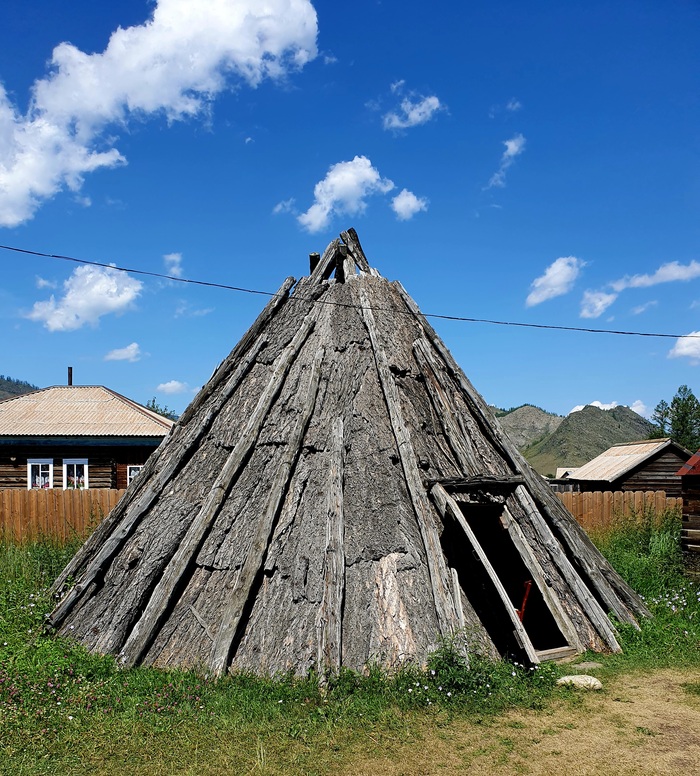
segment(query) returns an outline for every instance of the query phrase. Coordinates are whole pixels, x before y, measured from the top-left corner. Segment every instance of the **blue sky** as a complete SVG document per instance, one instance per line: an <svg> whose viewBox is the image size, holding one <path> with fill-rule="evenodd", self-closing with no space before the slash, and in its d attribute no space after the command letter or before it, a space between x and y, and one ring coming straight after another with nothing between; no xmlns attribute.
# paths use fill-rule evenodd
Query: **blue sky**
<svg viewBox="0 0 700 776"><path fill-rule="evenodd" d="M307 274L309 252L320 251L342 230L354 225L371 262L386 278L399 279L426 313L551 325L700 335L700 7L696 1L423 3L358 0L351 4L297 0L174 0L70 3L5 0L0 20L0 244L272 293L286 276ZM143 403L153 397L180 413L252 322L267 299L262 296L212 289L0 250L1 373L44 386L64 383L69 364L76 383L105 385ZM542 330L436 320L434 325L486 401L505 408L527 402L564 415L576 405L620 403L648 412L685 382L699 392L700 337L677 340Z"/></svg>

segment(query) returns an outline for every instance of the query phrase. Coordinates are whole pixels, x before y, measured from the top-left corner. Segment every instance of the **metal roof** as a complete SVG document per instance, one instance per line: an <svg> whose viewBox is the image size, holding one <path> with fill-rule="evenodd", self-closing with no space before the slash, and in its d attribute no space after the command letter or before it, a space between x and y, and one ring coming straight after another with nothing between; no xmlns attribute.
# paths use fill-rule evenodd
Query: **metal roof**
<svg viewBox="0 0 700 776"><path fill-rule="evenodd" d="M144 437L165 436L173 425L172 421L121 395L102 386L54 386L0 401L0 436L53 437L57 436L114 437Z"/></svg>
<svg viewBox="0 0 700 776"><path fill-rule="evenodd" d="M700 475L700 451L698 451L676 472L677 476L694 475Z"/></svg>
<svg viewBox="0 0 700 776"><path fill-rule="evenodd" d="M579 468L570 478L575 480L602 481L612 482L639 465L666 447L673 446L681 450L684 449L668 438L645 440L615 445Z"/></svg>

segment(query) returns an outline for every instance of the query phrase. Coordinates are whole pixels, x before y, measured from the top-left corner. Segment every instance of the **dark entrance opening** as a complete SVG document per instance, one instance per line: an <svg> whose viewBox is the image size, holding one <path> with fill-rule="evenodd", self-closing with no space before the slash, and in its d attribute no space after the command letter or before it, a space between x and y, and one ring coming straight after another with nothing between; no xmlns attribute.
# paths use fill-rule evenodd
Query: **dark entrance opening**
<svg viewBox="0 0 700 776"><path fill-rule="evenodd" d="M502 519L504 505L498 504L459 503L461 511L507 594L508 598L519 615L524 628L535 650L540 651L564 648L568 645L531 573L525 564ZM512 622L506 611L503 601L493 581L474 550L464 552L465 533L457 521L451 518L446 520L441 542L448 562L457 572L461 587L502 656L523 659L524 651L515 635Z"/></svg>

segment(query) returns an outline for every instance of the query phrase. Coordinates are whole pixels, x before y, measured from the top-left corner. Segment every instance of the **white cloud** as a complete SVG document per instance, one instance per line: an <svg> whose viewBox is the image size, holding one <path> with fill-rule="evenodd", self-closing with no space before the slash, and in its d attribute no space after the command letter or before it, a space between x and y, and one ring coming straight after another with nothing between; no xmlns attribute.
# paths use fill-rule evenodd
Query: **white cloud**
<svg viewBox="0 0 700 776"><path fill-rule="evenodd" d="M51 288L51 289L56 288L56 282L45 279L39 276L36 276L36 286L38 289Z"/></svg>
<svg viewBox="0 0 700 776"><path fill-rule="evenodd" d="M519 111L522 107L522 103L516 99L513 98L507 103L505 107L507 111L511 112L515 112Z"/></svg>
<svg viewBox="0 0 700 776"><path fill-rule="evenodd" d="M428 206L428 202L426 198L420 198L405 188L392 199L391 208L396 213L398 220L402 221L409 220L418 212L427 210Z"/></svg>
<svg viewBox="0 0 700 776"><path fill-rule="evenodd" d="M658 305L658 300L652 300L644 304L633 307L632 312L634 315L638 315L642 314L648 310Z"/></svg>
<svg viewBox="0 0 700 776"><path fill-rule="evenodd" d="M604 291L587 291L582 301L581 317L588 318L596 318L610 306L621 292L633 288L646 288L669 282L687 282L700 277L700 262L692 261L685 265L675 261L662 264L653 274L644 274L628 275L609 283L604 287L611 289L612 293ZM632 313L636 315L641 314L658 303L651 301L633 308Z"/></svg>
<svg viewBox="0 0 700 776"><path fill-rule="evenodd" d="M488 184L485 188L488 189L494 187L505 187L505 182L506 172L512 165L516 157L524 151L526 143L526 139L522 134L518 134L508 140L502 142L507 147L501 158L499 169L492 176Z"/></svg>
<svg viewBox="0 0 700 776"><path fill-rule="evenodd" d="M673 347L668 353L668 357L673 358L689 358L692 364L700 363L700 331L693 331L683 337L677 339Z"/></svg>
<svg viewBox="0 0 700 776"><path fill-rule="evenodd" d="M207 308L192 308L187 301L180 301L175 310L174 317L202 317L209 314L214 311L215 308L211 307Z"/></svg>
<svg viewBox="0 0 700 776"><path fill-rule="evenodd" d="M275 205L272 212L276 215L283 213L294 213L295 198L290 198L280 202Z"/></svg>
<svg viewBox="0 0 700 776"><path fill-rule="evenodd" d="M580 411L587 406L593 406L598 408L602 410L609 410L619 406L619 403L615 401L606 404L596 400L585 405L578 405L570 410L569 414Z"/></svg>
<svg viewBox="0 0 700 776"><path fill-rule="evenodd" d="M123 348L115 349L106 354L104 358L105 361L118 361L125 360L131 362L136 362L140 360L142 354L138 343L134 342Z"/></svg>
<svg viewBox="0 0 700 776"><path fill-rule="evenodd" d="M648 417L648 409L646 405L640 400L636 400L634 403L629 406L630 409L638 414L643 417Z"/></svg>
<svg viewBox="0 0 700 776"><path fill-rule="evenodd" d="M642 416L646 417L648 411L646 405L640 400L636 400L632 405L621 405L616 400L605 404L597 400L585 405L578 405L571 409L569 413L570 414L580 411L587 406L593 406L603 410L610 410L619 406L629 406L630 409Z"/></svg>
<svg viewBox="0 0 700 776"><path fill-rule="evenodd" d="M407 129L427 123L437 112L445 107L436 96L426 96L416 95L416 98L407 97L402 100L398 111L386 113L383 118L383 128L389 130L396 130ZM396 91L394 84L391 91Z"/></svg>
<svg viewBox="0 0 700 776"><path fill-rule="evenodd" d="M639 274L631 276L626 276L609 284L616 293L629 288L641 288L654 286L662 283L682 281L686 282L700 277L700 262L692 261L688 265L683 265L676 261L662 264L653 274Z"/></svg>
<svg viewBox="0 0 700 776"><path fill-rule="evenodd" d="M580 318L597 318L604 313L617 298L617 294L613 293L609 294L602 291L592 291L588 290L584 292L581 304Z"/></svg>
<svg viewBox="0 0 700 776"><path fill-rule="evenodd" d="M167 382L159 384L156 389L158 391L167 394L177 394L186 392L188 389L187 383L175 380L171 380Z"/></svg>
<svg viewBox="0 0 700 776"><path fill-rule="evenodd" d="M390 86L391 93L400 93L405 85L405 80L401 79L392 83Z"/></svg>
<svg viewBox="0 0 700 776"><path fill-rule="evenodd" d="M366 209L366 198L375 193L386 193L394 188L394 182L381 177L366 156L357 156L351 161L343 161L331 166L324 179L318 182L314 188L314 202L308 210L297 218L300 224L311 233L320 231L328 225L333 214L357 215Z"/></svg>
<svg viewBox="0 0 700 776"><path fill-rule="evenodd" d="M84 175L99 168L111 168L126 162L105 130L125 125L130 118L164 114L170 121L199 115L217 94L238 80L254 87L266 78L281 79L291 70L300 68L316 56L317 15L309 0L217 0L199 4L188 0L159 0L146 24L114 31L104 52L88 54L65 42L55 47L51 59L51 73L33 84L30 108L23 116L0 86L0 225L14 226L32 217L41 202L66 188L76 193L81 187Z"/></svg>
<svg viewBox="0 0 700 776"><path fill-rule="evenodd" d="M101 317L110 313L121 313L128 309L140 294L143 283L130 277L127 273L108 268L95 267L87 265L78 267L64 283L64 296L57 301L53 295L46 301L36 302L27 317L32 320L43 322L46 328L52 331L70 331L78 329L87 324L96 325Z"/></svg>
<svg viewBox="0 0 700 776"><path fill-rule="evenodd" d="M585 266L585 262L573 256L559 257L545 270L544 274L535 279L531 284L531 291L526 300L526 306L531 307L553 298L566 294L571 290L575 281L579 275L582 267Z"/></svg>
<svg viewBox="0 0 700 776"><path fill-rule="evenodd" d="M182 277L182 254L178 252L174 253L166 254L163 257L165 264L167 274L178 278Z"/></svg>

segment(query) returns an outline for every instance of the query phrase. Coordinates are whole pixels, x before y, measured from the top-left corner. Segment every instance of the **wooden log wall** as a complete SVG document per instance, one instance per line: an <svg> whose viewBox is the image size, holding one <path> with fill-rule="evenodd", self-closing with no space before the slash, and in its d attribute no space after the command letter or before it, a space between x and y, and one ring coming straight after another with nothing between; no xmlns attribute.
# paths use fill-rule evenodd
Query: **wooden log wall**
<svg viewBox="0 0 700 776"><path fill-rule="evenodd" d="M39 489L35 490L3 489L0 493L0 536L5 540L19 543L45 537L50 537L65 541L77 536L83 537L103 519L116 504L125 491L112 489L65 490L59 489Z"/></svg>
<svg viewBox="0 0 700 776"><path fill-rule="evenodd" d="M594 492L574 492L556 493L557 496L587 533L604 532L610 529L621 516L629 517L634 514L641 515L649 508L660 515L665 509L682 509L682 498L668 497L664 491L596 491Z"/></svg>

